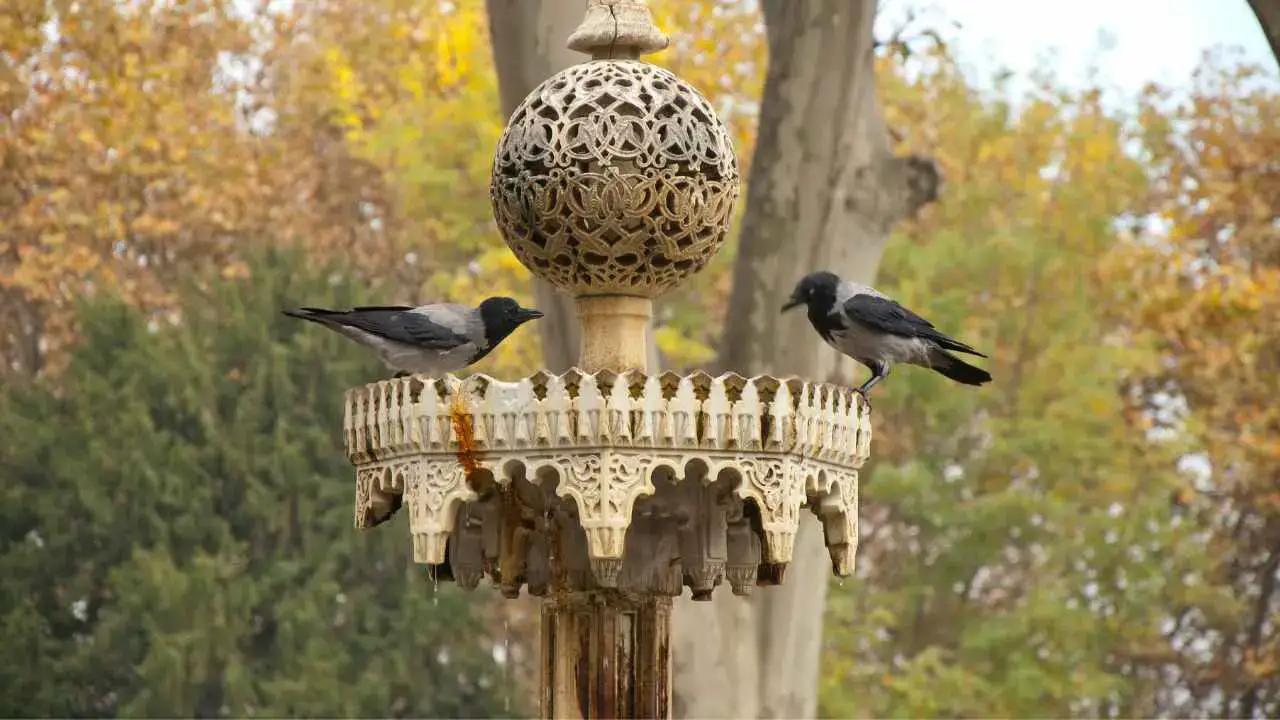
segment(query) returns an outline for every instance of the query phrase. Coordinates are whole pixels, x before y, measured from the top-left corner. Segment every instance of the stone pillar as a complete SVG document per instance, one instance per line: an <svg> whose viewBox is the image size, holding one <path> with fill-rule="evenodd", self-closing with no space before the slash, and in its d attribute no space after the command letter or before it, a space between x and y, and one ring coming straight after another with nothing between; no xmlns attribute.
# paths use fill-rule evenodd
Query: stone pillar
<svg viewBox="0 0 1280 720"><path fill-rule="evenodd" d="M543 718L670 718L671 674L670 633L672 598L611 590L563 593L544 600L542 616L542 683L541 714Z"/></svg>
<svg viewBox="0 0 1280 720"><path fill-rule="evenodd" d="M738 189L737 166L729 136L705 99L673 74L638 60L642 55L667 48L668 37L654 26L645 0L587 0L584 21L568 40L568 46L592 58L544 82L514 112L496 153L492 188L495 217L508 245L528 268L574 298L583 328L578 368L587 373L649 371L647 345L654 298L702 268L723 242ZM574 588L554 583L543 608L542 716L552 718L665 718L670 716L670 595L616 589L622 558L591 558L592 581ZM632 484L630 478L600 477L602 489Z"/></svg>

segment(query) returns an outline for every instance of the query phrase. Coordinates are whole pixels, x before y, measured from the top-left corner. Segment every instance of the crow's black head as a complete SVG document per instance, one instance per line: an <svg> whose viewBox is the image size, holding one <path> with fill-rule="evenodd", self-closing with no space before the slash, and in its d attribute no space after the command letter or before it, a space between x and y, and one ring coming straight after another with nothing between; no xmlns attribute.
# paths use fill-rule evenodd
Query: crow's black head
<svg viewBox="0 0 1280 720"><path fill-rule="evenodd" d="M796 285L788 301L782 308L782 313L804 304L823 311L828 310L835 302L837 290L841 278L832 273L824 271L807 274Z"/></svg>
<svg viewBox="0 0 1280 720"><path fill-rule="evenodd" d="M487 340L490 348L495 346L525 322L543 317L543 313L537 310L523 308L511 297L490 297L482 302L478 307Z"/></svg>

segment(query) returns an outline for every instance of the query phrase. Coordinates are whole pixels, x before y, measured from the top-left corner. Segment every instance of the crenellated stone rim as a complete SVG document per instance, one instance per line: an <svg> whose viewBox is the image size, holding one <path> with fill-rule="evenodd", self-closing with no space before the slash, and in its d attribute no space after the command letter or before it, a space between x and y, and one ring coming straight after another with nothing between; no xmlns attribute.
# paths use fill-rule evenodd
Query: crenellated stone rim
<svg viewBox="0 0 1280 720"><path fill-rule="evenodd" d="M402 505L408 505L416 561L448 568L444 575L472 587L487 573L510 597L527 584L534 595L558 585L573 589L620 587L649 593L677 594L688 584L697 599L709 599L712 589L728 578L737 594L749 592L746 578L754 572L758 584L772 584L790 562L801 509L806 506L822 520L836 575L852 573L857 540L857 474L869 454L871 428L865 403L849 388L790 377L624 372L588 373L575 369L559 375L541 372L513 383L483 375L398 378L355 388L347 392L344 428L348 456L357 469L356 527L377 526Z"/></svg>
<svg viewBox="0 0 1280 720"><path fill-rule="evenodd" d="M350 460L356 465L403 454L456 456L463 451L479 456L488 451L569 447L631 447L687 449L695 448L789 454L858 467L867 457L870 430L869 415L860 395L848 388L832 384L764 375L747 378L732 372L716 376L704 372L647 374L636 371L589 373L575 368L559 375L543 371L513 383L477 373L466 378L411 376L377 382L348 390L345 396L345 446ZM470 434L460 433L459 417L478 418Z"/></svg>

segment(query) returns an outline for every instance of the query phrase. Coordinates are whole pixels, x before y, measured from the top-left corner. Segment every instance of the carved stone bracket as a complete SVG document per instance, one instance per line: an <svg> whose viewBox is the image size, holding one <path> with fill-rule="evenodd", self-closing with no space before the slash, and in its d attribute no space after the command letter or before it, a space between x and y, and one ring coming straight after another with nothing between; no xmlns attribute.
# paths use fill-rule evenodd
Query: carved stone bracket
<svg viewBox="0 0 1280 720"><path fill-rule="evenodd" d="M806 505L822 520L836 575L851 574L857 543L857 474L868 455L871 429L865 407L853 391L832 385L768 377L586 372L575 369L559 376L543 373L512 383L481 375L435 379L417 376L377 382L347 392L344 426L347 452L357 471L355 526L366 528L384 521L398 506L397 495L408 508L416 562L441 566L464 587L473 587L487 574L511 597L525 585L538 596L555 587L587 590L604 586L677 596L687 584L697 599L706 599L727 578L736 593L747 594L752 584L776 584L791 559L801 509Z"/></svg>

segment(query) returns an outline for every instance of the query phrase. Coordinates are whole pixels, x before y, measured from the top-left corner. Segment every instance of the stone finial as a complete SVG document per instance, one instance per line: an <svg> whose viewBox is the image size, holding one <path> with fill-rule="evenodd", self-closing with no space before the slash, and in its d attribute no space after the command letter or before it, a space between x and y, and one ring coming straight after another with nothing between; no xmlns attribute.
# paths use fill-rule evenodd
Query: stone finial
<svg viewBox="0 0 1280 720"><path fill-rule="evenodd" d="M730 133L709 101L688 83L663 68L638 60L639 54L666 46L667 38L653 27L647 5L639 0L589 0L586 19L568 44L576 50L591 51L595 59L567 68L537 86L513 113L497 147L492 173L491 197L495 220L506 243L529 270L575 298L583 328L579 367L588 370L646 370L646 337L652 314L652 299L704 268L724 243L740 188L738 165Z"/></svg>
<svg viewBox="0 0 1280 720"><path fill-rule="evenodd" d="M595 58L637 58L641 55L661 51L669 45L669 38L653 24L651 12L645 0L588 0L584 20L569 38L567 45L570 49L591 55Z"/></svg>

